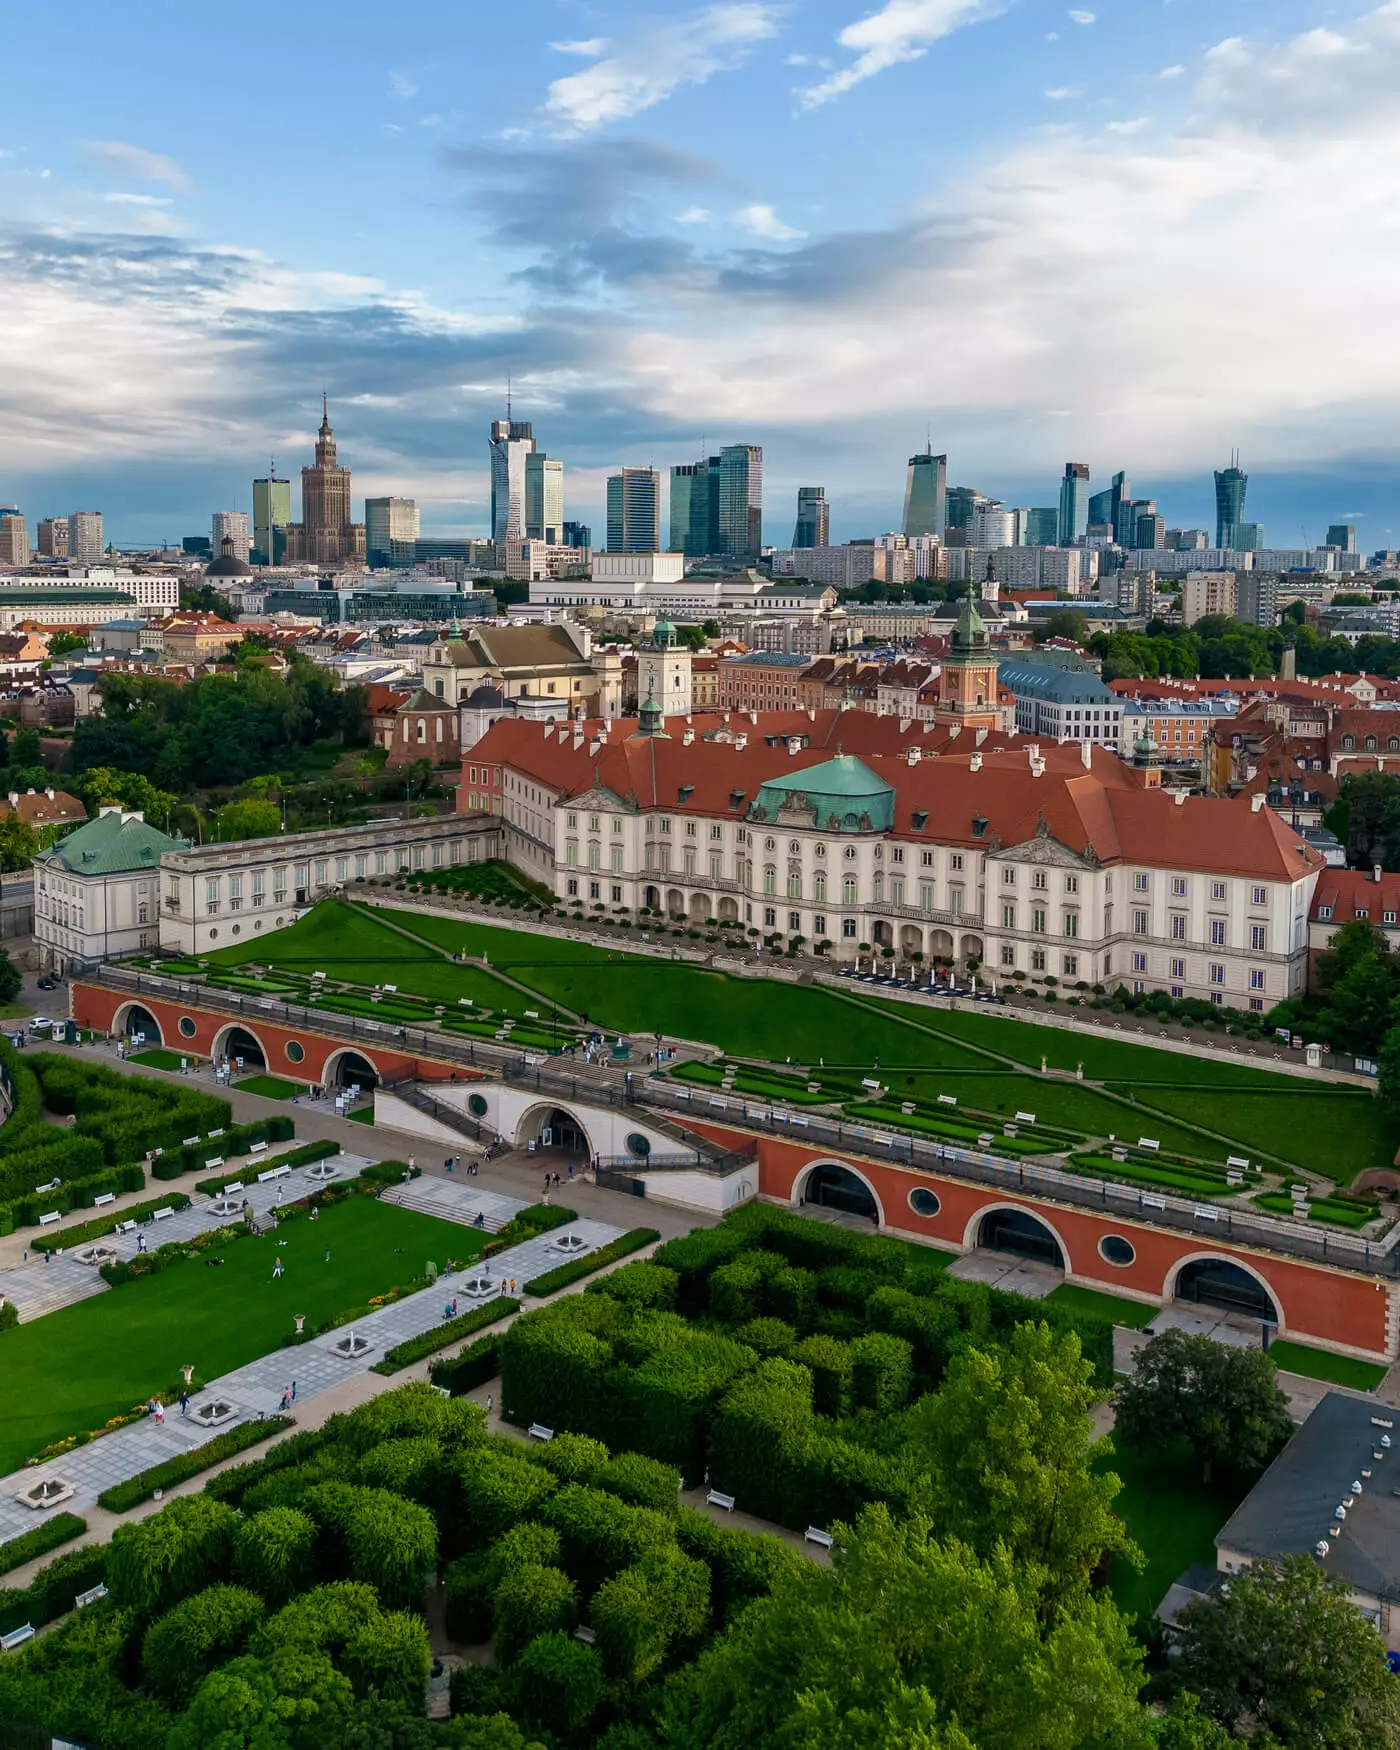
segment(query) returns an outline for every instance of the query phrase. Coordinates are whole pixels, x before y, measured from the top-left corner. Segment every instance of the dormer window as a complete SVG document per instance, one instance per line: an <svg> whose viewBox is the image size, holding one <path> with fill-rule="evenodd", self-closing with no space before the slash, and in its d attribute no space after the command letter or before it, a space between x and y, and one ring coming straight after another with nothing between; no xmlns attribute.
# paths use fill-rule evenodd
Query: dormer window
<svg viewBox="0 0 1400 1750"><path fill-rule="evenodd" d="M972 821L972 837L979 839L984 837L989 823L985 817L974 817Z"/></svg>

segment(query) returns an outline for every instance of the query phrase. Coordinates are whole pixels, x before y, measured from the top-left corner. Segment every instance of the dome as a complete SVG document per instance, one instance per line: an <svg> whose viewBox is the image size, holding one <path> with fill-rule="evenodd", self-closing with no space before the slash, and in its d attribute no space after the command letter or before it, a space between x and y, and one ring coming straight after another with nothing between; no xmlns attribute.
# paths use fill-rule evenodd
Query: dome
<svg viewBox="0 0 1400 1750"><path fill-rule="evenodd" d="M769 780L760 786L753 808L753 818L775 822L783 809L794 808L812 813L812 826L824 831L890 831L894 824L895 789L853 756L846 755Z"/></svg>
<svg viewBox="0 0 1400 1750"><path fill-rule="evenodd" d="M252 567L234 555L232 537L225 535L222 540L220 556L206 567L203 575L208 578L250 577L254 575Z"/></svg>
<svg viewBox="0 0 1400 1750"><path fill-rule="evenodd" d="M483 684L474 689L465 701L466 707L480 709L496 709L504 706L506 702L503 694L498 688Z"/></svg>

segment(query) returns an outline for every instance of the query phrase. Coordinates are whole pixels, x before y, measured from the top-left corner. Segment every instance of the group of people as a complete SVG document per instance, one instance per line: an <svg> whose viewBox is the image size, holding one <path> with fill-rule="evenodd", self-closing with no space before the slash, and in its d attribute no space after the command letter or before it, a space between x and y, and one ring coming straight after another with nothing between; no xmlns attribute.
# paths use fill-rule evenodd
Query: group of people
<svg viewBox="0 0 1400 1750"><path fill-rule="evenodd" d="M296 1400L297 1392L297 1386L294 1378L288 1386L284 1388L280 1403L280 1413L286 1413Z"/></svg>
<svg viewBox="0 0 1400 1750"><path fill-rule="evenodd" d="M463 1156L459 1155L444 1157L444 1173L449 1174L462 1168ZM474 1158L468 1161L466 1169L468 1176L478 1176L482 1162Z"/></svg>

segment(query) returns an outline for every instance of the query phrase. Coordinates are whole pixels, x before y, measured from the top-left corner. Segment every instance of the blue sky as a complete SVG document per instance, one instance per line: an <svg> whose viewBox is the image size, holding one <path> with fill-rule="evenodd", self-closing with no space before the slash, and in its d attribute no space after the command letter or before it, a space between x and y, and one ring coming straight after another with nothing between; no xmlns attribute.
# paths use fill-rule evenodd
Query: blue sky
<svg viewBox="0 0 1400 1750"><path fill-rule="evenodd" d="M514 6L347 0L332 11L69 0L7 19L6 60L14 69L0 136L0 492L37 517L98 506L118 540L151 540L207 530L211 509L249 507L250 481L274 452L284 473L307 461L323 384L356 490L416 495L427 531L485 531L487 427L513 378L516 412L566 465L567 514L600 526L603 477L622 462L667 465L732 440L765 445L767 538L788 540L797 484L825 483L837 539L897 526L904 460L930 432L954 479L1017 503L1050 504L1065 459L1088 460L1099 483L1120 466L1173 524L1211 522L1210 472L1238 445L1252 477L1249 508L1277 544L1320 538L1328 520L1355 520L1365 546L1400 544L1396 419L1400 362L1389 342L1400 279L1400 210L1392 169L1400 128L1400 4L1325 6L1313 0L788 0L637 6L617 0L518 0Z"/></svg>

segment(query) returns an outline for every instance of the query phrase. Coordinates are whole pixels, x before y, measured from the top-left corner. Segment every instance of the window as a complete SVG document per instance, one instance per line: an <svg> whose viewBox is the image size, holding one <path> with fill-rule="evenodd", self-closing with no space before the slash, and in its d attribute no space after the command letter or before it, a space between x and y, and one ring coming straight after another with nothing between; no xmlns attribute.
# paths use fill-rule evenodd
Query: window
<svg viewBox="0 0 1400 1750"><path fill-rule="evenodd" d="M1144 973L1147 971L1147 954L1135 951L1132 955L1132 971Z"/></svg>
<svg viewBox="0 0 1400 1750"><path fill-rule="evenodd" d="M963 912L964 893L961 887L953 887L949 893L949 905L950 913L955 917L960 917Z"/></svg>
<svg viewBox="0 0 1400 1750"><path fill-rule="evenodd" d="M1227 890L1226 883L1222 881L1212 881L1211 899L1215 901L1222 901L1226 899L1227 895Z"/></svg>
<svg viewBox="0 0 1400 1750"><path fill-rule="evenodd" d="M1267 926L1256 924L1251 926L1251 950L1255 952L1267 952Z"/></svg>
<svg viewBox="0 0 1400 1750"><path fill-rule="evenodd" d="M219 910L219 881L217 877L206 880L206 907L208 915L215 915Z"/></svg>
<svg viewBox="0 0 1400 1750"><path fill-rule="evenodd" d="M1037 870L1032 873L1031 885L1034 890L1043 892L1048 890L1048 876L1044 870Z"/></svg>
<svg viewBox="0 0 1400 1750"><path fill-rule="evenodd" d="M789 874L787 886L787 896L791 899L801 899L801 879L799 874Z"/></svg>
<svg viewBox="0 0 1400 1750"><path fill-rule="evenodd" d="M1079 913L1071 911L1064 914L1063 921L1063 935L1068 938L1074 938L1078 937Z"/></svg>
<svg viewBox="0 0 1400 1750"><path fill-rule="evenodd" d="M1149 933L1150 915L1146 910L1134 910L1132 914L1133 920L1133 934L1142 935Z"/></svg>
<svg viewBox="0 0 1400 1750"><path fill-rule="evenodd" d="M842 925L842 933L843 939L854 940L857 935L857 928L855 919L848 918L843 920Z"/></svg>
<svg viewBox="0 0 1400 1750"><path fill-rule="evenodd" d="M1010 945L1003 945L1000 952L1001 965L1006 968L1014 968L1016 957L1015 948Z"/></svg>
<svg viewBox="0 0 1400 1750"><path fill-rule="evenodd" d="M578 853L579 849L577 841L571 840L566 843L566 867L577 867L579 859Z"/></svg>
<svg viewBox="0 0 1400 1750"><path fill-rule="evenodd" d="M904 847L896 846L891 849L891 860L895 863L903 863L905 859Z"/></svg>
<svg viewBox="0 0 1400 1750"><path fill-rule="evenodd" d="M600 818L596 815L590 815L588 822L588 831L595 833L600 832Z"/></svg>
<svg viewBox="0 0 1400 1750"><path fill-rule="evenodd" d="M772 865L764 867L763 876L763 893L770 896L776 894L777 888L777 871Z"/></svg>
<svg viewBox="0 0 1400 1750"><path fill-rule="evenodd" d="M852 846L847 846L844 852L845 860L850 861L855 861L857 854L856 848Z"/></svg>
<svg viewBox="0 0 1400 1750"><path fill-rule="evenodd" d="M716 824L712 824L710 828L710 837L713 841L722 839L722 829L720 825ZM614 822L614 830L620 832L621 828L621 822L619 820Z"/></svg>
<svg viewBox="0 0 1400 1750"><path fill-rule="evenodd" d="M1210 920L1209 933L1210 946L1221 947L1226 945L1227 919L1217 917Z"/></svg>
<svg viewBox="0 0 1400 1750"><path fill-rule="evenodd" d="M1264 1006L1263 999L1256 997L1252 997L1249 1002L1249 1006L1252 1011L1258 1012L1262 1011Z"/></svg>
<svg viewBox="0 0 1400 1750"><path fill-rule="evenodd" d="M1252 905L1263 906L1268 903L1268 889L1264 886L1253 886L1251 896Z"/></svg>
<svg viewBox="0 0 1400 1750"><path fill-rule="evenodd" d="M1263 991L1266 987L1266 975L1264 969L1250 969L1250 990Z"/></svg>
<svg viewBox="0 0 1400 1750"><path fill-rule="evenodd" d="M1044 949L1032 949L1031 954L1031 965L1032 971L1044 972L1046 965L1046 954Z"/></svg>
<svg viewBox="0 0 1400 1750"><path fill-rule="evenodd" d="M1007 930L1016 930L1016 909L1014 904L1003 904L1002 909L1002 927Z"/></svg>
<svg viewBox="0 0 1400 1750"><path fill-rule="evenodd" d="M342 883L346 880L348 866L346 858L342 857L336 860L336 879L338 883Z"/></svg>
<svg viewBox="0 0 1400 1750"><path fill-rule="evenodd" d="M819 939L826 937L827 921L824 914L816 914L813 920L813 928L815 936Z"/></svg>
<svg viewBox="0 0 1400 1750"><path fill-rule="evenodd" d="M950 856L950 870L957 872L962 871L964 864L963 854L959 853L952 853Z"/></svg>
<svg viewBox="0 0 1400 1750"><path fill-rule="evenodd" d="M1064 954L1062 958L1062 974L1067 977L1078 977L1078 957L1073 954Z"/></svg>
<svg viewBox="0 0 1400 1750"><path fill-rule="evenodd" d="M566 827L571 830L576 830L578 826L578 818L577 814L571 812L566 815Z"/></svg>
<svg viewBox="0 0 1400 1750"><path fill-rule="evenodd" d="M318 885L325 885L327 881L327 873L328 865L326 861L317 861L315 868L315 880Z"/></svg>
<svg viewBox="0 0 1400 1750"><path fill-rule="evenodd" d="M601 890L600 883L596 881L590 881L589 886L589 896L591 900L597 901L601 899Z"/></svg>
<svg viewBox="0 0 1400 1750"><path fill-rule="evenodd" d="M905 885L903 876L892 876L890 883L890 902L892 906L903 906L905 902Z"/></svg>
<svg viewBox="0 0 1400 1750"><path fill-rule="evenodd" d="M610 863L612 874L622 874L624 866L624 858L622 848L614 847L610 854ZM717 878L718 870L713 871Z"/></svg>
<svg viewBox="0 0 1400 1750"><path fill-rule="evenodd" d="M1209 983L1222 986L1225 982L1225 966L1220 963L1211 963L1209 967Z"/></svg>
<svg viewBox="0 0 1400 1750"><path fill-rule="evenodd" d="M1098 1249L1101 1256L1105 1261L1115 1266L1125 1268L1134 1264L1136 1255L1134 1246L1125 1237L1109 1233L1100 1241Z"/></svg>
<svg viewBox="0 0 1400 1750"><path fill-rule="evenodd" d="M375 856L375 873L382 876L385 872L387 860L386 853L378 852ZM282 877L282 871L277 871L277 879L280 885Z"/></svg>
<svg viewBox="0 0 1400 1750"><path fill-rule="evenodd" d="M1046 910L1042 907L1034 907L1031 912L1031 932L1043 934L1046 929Z"/></svg>
<svg viewBox="0 0 1400 1750"><path fill-rule="evenodd" d="M940 1199L932 1190L924 1187L916 1187L909 1194L908 1200L911 1208L917 1214L928 1217L937 1216L941 1207Z"/></svg>
<svg viewBox="0 0 1400 1750"><path fill-rule="evenodd" d="M1170 962L1170 976L1175 979L1183 979L1185 975L1185 960L1181 958L1173 958Z"/></svg>
<svg viewBox="0 0 1400 1750"><path fill-rule="evenodd" d="M933 868L935 860L933 852L925 850L921 854L921 866L927 868Z"/></svg>
<svg viewBox="0 0 1400 1750"><path fill-rule="evenodd" d="M1187 920L1184 914L1177 914L1171 915L1170 924L1170 936L1173 941L1185 941L1187 937Z"/></svg>
<svg viewBox="0 0 1400 1750"><path fill-rule="evenodd" d="M1069 874L1065 876L1064 886L1064 890L1067 895L1076 895L1079 891L1079 879L1077 875Z"/></svg>
<svg viewBox="0 0 1400 1750"><path fill-rule="evenodd" d="M1014 887L1016 883L1016 868L1009 866L1004 866L1002 870L1002 885ZM1043 878L1039 880L1033 879L1033 885L1042 884ZM1040 877L1040 871L1036 875Z"/></svg>
<svg viewBox="0 0 1400 1750"><path fill-rule="evenodd" d="M1133 881L1134 891L1145 892L1149 889L1149 878L1147 874L1143 872L1138 872L1134 874Z"/></svg>
<svg viewBox="0 0 1400 1750"><path fill-rule="evenodd" d="M1187 892L1187 884L1184 877L1174 876L1171 881L1171 892L1174 897L1184 897Z"/></svg>
<svg viewBox="0 0 1400 1750"><path fill-rule="evenodd" d="M791 933L799 932L801 928L801 913L798 911L790 911L788 915L788 928Z"/></svg>
<svg viewBox="0 0 1400 1750"><path fill-rule="evenodd" d="M574 878L568 880L566 883L567 894L571 897L577 897L579 890L578 880Z"/></svg>

